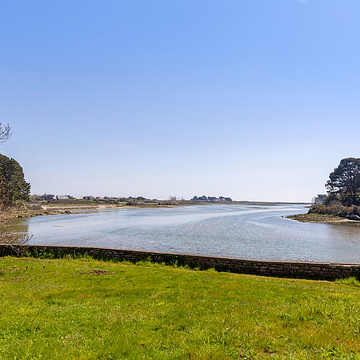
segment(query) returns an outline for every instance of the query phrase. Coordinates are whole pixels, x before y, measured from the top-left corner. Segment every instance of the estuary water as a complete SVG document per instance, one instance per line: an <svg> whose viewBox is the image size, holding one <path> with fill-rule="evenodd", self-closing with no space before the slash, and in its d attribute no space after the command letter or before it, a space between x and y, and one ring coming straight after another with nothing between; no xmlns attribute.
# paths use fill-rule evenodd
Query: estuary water
<svg viewBox="0 0 360 360"><path fill-rule="evenodd" d="M88 246L194 254L269 260L301 260L352 263L360 263L360 224L326 224L302 223L287 219L286 216L308 212L305 207L293 205L279 206L210 205L202 206L201 205L160 209L112 209L95 211L90 213L48 216L23 219L22 224L32 235L31 244Z"/></svg>

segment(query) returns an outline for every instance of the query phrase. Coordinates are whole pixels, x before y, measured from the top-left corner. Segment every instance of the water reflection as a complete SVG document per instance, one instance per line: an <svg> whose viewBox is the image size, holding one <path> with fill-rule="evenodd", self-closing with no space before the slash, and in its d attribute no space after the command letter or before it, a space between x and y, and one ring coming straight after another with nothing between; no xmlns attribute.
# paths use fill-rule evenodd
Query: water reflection
<svg viewBox="0 0 360 360"><path fill-rule="evenodd" d="M230 205L216 205L212 206L197 206L162 209L116 209L83 214L62 215L33 218L24 220L33 236L31 244L62 244L82 246L98 246L142 250L171 252L272 260L304 260L342 262L360 262L360 225L346 225L308 224L286 219L288 215L308 212L306 208L297 206L271 206L265 207Z"/></svg>

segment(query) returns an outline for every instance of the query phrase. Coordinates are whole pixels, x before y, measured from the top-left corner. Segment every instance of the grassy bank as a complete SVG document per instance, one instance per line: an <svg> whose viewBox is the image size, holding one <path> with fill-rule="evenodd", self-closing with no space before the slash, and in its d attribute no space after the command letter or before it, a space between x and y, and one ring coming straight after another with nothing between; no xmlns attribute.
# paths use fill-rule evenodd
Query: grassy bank
<svg viewBox="0 0 360 360"><path fill-rule="evenodd" d="M360 225L359 221L350 220L346 218L327 214L305 213L307 214L303 214L293 215L287 216L287 218L301 222L316 223L320 223L339 224L345 223L352 224L356 224Z"/></svg>
<svg viewBox="0 0 360 360"><path fill-rule="evenodd" d="M296 220L302 222L314 222L335 224L336 223L347 223L360 224L360 207L354 205L350 206L344 206L337 201L328 205L312 205L309 209L307 214L302 214L298 215L288 216L288 218Z"/></svg>
<svg viewBox="0 0 360 360"><path fill-rule="evenodd" d="M7 257L0 259L0 359L223 359L359 359L360 305L359 301L360 287L334 283L257 277L208 271L201 272L143 263L137 265L96 261L89 259L70 259L56 260Z"/></svg>
<svg viewBox="0 0 360 360"><path fill-rule="evenodd" d="M134 205L130 206L125 203L119 203L115 205L107 204L105 205L92 203L84 205L85 204L70 204L61 203L57 204L46 204L42 205L30 206L24 209L12 209L11 211L4 213L0 212L0 221L5 222L9 220L13 221L14 219L40 216L53 215L67 214L80 213L87 213L100 210L109 209L117 209L121 208L124 209L147 208L166 208L178 206L184 206L182 205L165 205L152 203L148 203L143 205Z"/></svg>

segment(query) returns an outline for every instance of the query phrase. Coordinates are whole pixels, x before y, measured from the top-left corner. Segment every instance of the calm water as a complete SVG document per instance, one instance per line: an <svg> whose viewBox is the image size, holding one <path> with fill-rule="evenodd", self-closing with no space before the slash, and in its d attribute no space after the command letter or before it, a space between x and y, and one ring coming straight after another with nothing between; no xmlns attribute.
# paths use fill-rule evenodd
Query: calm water
<svg viewBox="0 0 360 360"><path fill-rule="evenodd" d="M284 218L284 216L308 212L303 206L274 206L264 207L233 205L211 205L209 206L193 206L162 209L119 209L103 210L90 213L39 217L25 219L23 223L33 235L32 244L93 246L207 255L226 256L241 258L284 260L303 260L360 263L360 225L338 225L301 223Z"/></svg>

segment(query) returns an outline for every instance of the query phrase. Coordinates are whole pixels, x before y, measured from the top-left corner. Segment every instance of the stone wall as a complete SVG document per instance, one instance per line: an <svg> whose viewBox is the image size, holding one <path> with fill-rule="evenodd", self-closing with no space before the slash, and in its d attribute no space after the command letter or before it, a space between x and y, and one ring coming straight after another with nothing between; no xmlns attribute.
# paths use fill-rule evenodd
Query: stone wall
<svg viewBox="0 0 360 360"><path fill-rule="evenodd" d="M89 247L61 246L48 246L38 245L18 246L0 245L0 256L28 256L54 258L60 258L70 255L74 257L79 257L88 255L96 259L108 260L113 259L121 261L125 260L134 263L145 260L149 260L153 262L182 266L188 265L191 268L207 269L213 268L219 271L246 274L280 277L309 279L332 280L354 276L360 280L360 264L351 264L297 261L273 261L242 259L222 257L204 256L184 254L175 254L158 252Z"/></svg>

